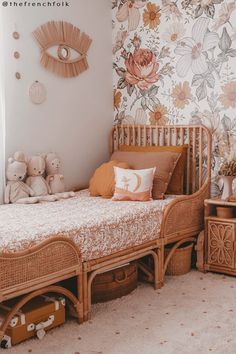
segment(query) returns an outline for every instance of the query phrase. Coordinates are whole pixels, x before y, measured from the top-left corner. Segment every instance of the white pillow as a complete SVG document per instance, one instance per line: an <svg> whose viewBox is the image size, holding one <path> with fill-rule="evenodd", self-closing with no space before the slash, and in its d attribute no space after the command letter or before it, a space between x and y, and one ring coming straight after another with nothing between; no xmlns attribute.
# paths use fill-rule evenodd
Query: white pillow
<svg viewBox="0 0 236 354"><path fill-rule="evenodd" d="M123 169L118 167L114 167L115 177L115 192L112 200L121 201L126 201L130 200L135 201L147 201L151 200L153 184L153 180L156 168L157 167L147 169L139 170Z"/></svg>

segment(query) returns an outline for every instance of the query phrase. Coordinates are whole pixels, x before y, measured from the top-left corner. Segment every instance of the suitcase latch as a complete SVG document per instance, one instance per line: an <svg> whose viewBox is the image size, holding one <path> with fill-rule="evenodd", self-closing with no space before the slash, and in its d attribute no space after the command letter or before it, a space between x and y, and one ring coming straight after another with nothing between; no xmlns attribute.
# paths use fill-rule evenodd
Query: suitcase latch
<svg viewBox="0 0 236 354"><path fill-rule="evenodd" d="M0 347L4 349L8 349L12 347L11 341L11 337L10 337L6 335L4 335L1 342L0 343Z"/></svg>
<svg viewBox="0 0 236 354"><path fill-rule="evenodd" d="M41 322L36 325L33 323L32 323L27 326L27 332L36 331L37 337L40 339L42 339L45 335L46 334L45 329L52 325L55 319L55 317L56 316L52 315L50 316L49 316L47 321L43 322Z"/></svg>

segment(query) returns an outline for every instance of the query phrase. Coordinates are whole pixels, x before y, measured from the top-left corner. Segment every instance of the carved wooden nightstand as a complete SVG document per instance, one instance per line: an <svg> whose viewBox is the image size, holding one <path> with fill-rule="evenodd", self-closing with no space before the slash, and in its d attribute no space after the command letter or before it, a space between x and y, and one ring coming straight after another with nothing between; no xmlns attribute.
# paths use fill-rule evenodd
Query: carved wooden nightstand
<svg viewBox="0 0 236 354"><path fill-rule="evenodd" d="M209 199L204 201L205 207L205 230L200 233L196 247L197 255L197 268L201 271L211 271L229 274L232 275L236 275L236 203L224 201L220 199ZM232 212L232 216L230 217L219 215L219 211L218 207L228 208L226 213ZM226 210L220 211L224 214Z"/></svg>

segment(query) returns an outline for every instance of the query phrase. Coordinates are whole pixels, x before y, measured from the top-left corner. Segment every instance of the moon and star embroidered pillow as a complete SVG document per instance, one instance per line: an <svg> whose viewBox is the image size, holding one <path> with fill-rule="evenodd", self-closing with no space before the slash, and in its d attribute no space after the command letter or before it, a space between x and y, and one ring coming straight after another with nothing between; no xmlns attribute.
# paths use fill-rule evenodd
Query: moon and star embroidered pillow
<svg viewBox="0 0 236 354"><path fill-rule="evenodd" d="M141 170L137 170L123 169L118 167L114 167L115 177L115 192L112 200L119 201L147 201L151 200L152 196L153 180L156 168L145 169Z"/></svg>

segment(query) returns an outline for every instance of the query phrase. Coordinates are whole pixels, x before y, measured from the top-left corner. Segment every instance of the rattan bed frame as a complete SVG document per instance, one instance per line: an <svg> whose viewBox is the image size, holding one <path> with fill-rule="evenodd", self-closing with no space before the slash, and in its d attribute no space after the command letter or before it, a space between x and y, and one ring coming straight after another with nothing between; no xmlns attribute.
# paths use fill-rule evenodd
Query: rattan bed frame
<svg viewBox="0 0 236 354"><path fill-rule="evenodd" d="M113 127L111 137L111 153L119 149L120 145L128 145L147 146L158 145L162 146L169 145L188 145L187 163L185 177L186 195L181 195L171 202L165 210L161 228L161 236L157 239L136 247L130 248L106 257L82 263L80 253L78 249L73 242L64 237L54 237L24 252L20 252L12 255L0 254L0 302L22 295L21 300L9 315L0 328L0 340L3 335L10 320L23 304L39 294L45 292L60 292L69 298L75 307L77 316L80 323L91 317L91 288L92 282L96 275L104 272L113 268L149 255L153 257L154 269L150 270L146 267L142 268L153 282L155 289L162 287L165 273L168 263L176 248L187 241L196 241L197 236L203 228L203 211L204 199L209 198L211 175L211 135L207 128L203 126L138 126L122 125ZM78 290L76 295L61 287L53 285L59 282L76 276ZM170 244L174 244L166 260L164 257L164 247Z"/></svg>

